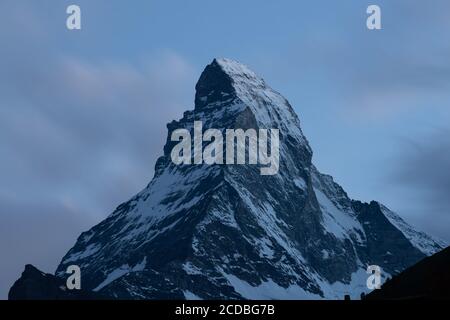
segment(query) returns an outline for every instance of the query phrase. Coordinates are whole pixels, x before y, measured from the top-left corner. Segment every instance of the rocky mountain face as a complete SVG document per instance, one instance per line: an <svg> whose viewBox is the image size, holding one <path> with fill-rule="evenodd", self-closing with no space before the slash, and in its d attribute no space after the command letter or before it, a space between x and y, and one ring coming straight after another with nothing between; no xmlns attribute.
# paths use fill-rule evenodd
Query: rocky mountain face
<svg viewBox="0 0 450 320"><path fill-rule="evenodd" d="M341 186L334 182L332 177L319 172L312 163L312 150L301 129L299 119L287 100L244 65L228 59L215 59L203 72L196 86L195 110L186 111L181 119L168 124L168 136L163 155L157 160L154 177L147 187L128 201L120 205L110 216L90 230L81 234L73 248L65 255L55 274L64 279L67 266L75 264L82 268L82 287L112 298L137 299L342 299L345 293L357 298L366 288L366 266L376 264L382 268L384 277L398 273L428 255L440 250L444 245L407 225L399 216L377 202L364 203L350 199ZM280 139L279 172L274 175L260 175L260 165L174 165L169 154L175 144L170 138L173 131L182 128L188 129L192 134L194 121L203 121L203 129L279 129Z"/></svg>

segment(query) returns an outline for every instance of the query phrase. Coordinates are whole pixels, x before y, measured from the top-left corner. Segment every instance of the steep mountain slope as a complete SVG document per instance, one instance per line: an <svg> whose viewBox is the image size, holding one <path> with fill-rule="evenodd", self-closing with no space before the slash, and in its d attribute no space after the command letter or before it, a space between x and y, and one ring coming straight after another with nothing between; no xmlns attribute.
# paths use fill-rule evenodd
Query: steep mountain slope
<svg viewBox="0 0 450 320"><path fill-rule="evenodd" d="M441 249L441 245L423 233L418 233L392 212L375 201L368 204L351 200L344 191L330 176L322 174L312 164L312 151L300 127L300 122L288 101L244 65L228 59L215 59L203 72L196 86L195 109L184 113L183 118L168 124L168 136L163 155L158 160L155 167L155 176L145 189L128 201L122 204L105 220L80 236L72 249L66 254L56 272L57 276L64 277L67 265L76 264L81 267L84 288L100 292L106 296L130 299L163 299L282 298L289 299L342 298L345 292L357 296L366 289L366 266L370 264L381 265L386 275L398 273L427 255ZM194 121L202 121L204 130L211 128L280 129L280 158L278 175L260 175L260 165L174 165L169 154L176 143L169 140L173 131L184 127L193 132Z"/></svg>

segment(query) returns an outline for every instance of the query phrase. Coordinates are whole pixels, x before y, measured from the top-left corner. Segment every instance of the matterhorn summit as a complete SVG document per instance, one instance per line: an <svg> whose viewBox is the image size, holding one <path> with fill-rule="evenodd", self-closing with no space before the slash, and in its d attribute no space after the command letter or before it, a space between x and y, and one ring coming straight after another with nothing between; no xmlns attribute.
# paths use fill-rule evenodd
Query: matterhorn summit
<svg viewBox="0 0 450 320"><path fill-rule="evenodd" d="M367 265L381 266L384 278L398 273L423 258L441 249L444 245L411 227L397 215L378 202L364 203L350 199L342 187L316 169L312 161L312 150L300 127L300 120L287 100L245 65L229 59L215 59L202 73L196 87L195 108L185 112L180 120L169 123L167 139L162 156L156 161L154 178L141 192L122 204L102 222L80 235L76 243L63 258L56 272L57 277L65 278L67 266L77 265L81 268L83 288L110 298L133 299L342 299L346 293L356 297L366 291ZM261 164L174 164L170 153L177 143L171 139L174 130L185 129L194 134L194 123L201 121L204 131L213 128L223 131L230 129L277 129L279 133L279 161L276 174L260 175Z"/></svg>

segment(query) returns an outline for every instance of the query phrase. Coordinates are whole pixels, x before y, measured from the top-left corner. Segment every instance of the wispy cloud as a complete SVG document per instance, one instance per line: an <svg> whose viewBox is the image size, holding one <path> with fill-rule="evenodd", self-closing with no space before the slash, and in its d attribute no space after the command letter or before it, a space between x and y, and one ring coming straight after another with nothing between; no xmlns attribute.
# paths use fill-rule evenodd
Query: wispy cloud
<svg viewBox="0 0 450 320"><path fill-rule="evenodd" d="M175 51L167 49L154 50L142 58L129 60L105 57L101 59L84 59L55 49L47 34L38 31L42 21L29 6L10 3L7 13L2 9L2 25L9 25L9 30L0 30L0 40L9 45L0 47L0 150L2 156L0 170L0 242L2 257L0 268L0 298L5 298L7 291L25 263L35 263L47 271L53 271L62 256L79 234L109 214L117 205L126 200L146 185L152 177L155 160L161 154L166 135L166 123L181 116L182 112L193 105L193 89L197 75L190 63Z"/></svg>
<svg viewBox="0 0 450 320"><path fill-rule="evenodd" d="M423 138L414 140L404 139L399 150L394 160L393 168L387 177L389 189L399 195L400 201L405 202L404 207L409 209L411 217L417 224L423 227L425 226L435 234L447 239L448 231L448 226L450 226L450 152L450 128L443 129L435 129L423 136Z"/></svg>

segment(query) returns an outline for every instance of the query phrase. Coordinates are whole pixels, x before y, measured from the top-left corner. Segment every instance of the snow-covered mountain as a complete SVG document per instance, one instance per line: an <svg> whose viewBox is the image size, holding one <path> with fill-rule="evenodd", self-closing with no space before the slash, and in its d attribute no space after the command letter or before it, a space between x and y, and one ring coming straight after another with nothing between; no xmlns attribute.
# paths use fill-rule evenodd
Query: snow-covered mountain
<svg viewBox="0 0 450 320"><path fill-rule="evenodd" d="M345 293L356 297L366 290L366 266L381 265L385 277L399 272L428 255L441 249L445 245L422 233L416 231L393 212L377 202L364 203L350 199L341 186L334 182L332 177L319 172L312 163L312 150L301 129L299 119L287 100L244 65L228 59L215 59L203 72L196 86L195 109L185 112L181 120L168 123L168 136L163 155L157 160L154 177L147 187L127 202L123 203L106 219L88 231L81 234L75 245L64 257L56 272L57 276L64 277L67 266L74 264L81 266L83 287L113 298L138 299L318 299L323 298L342 299ZM175 129L186 128L192 132L194 121L202 121L204 129L253 128L278 128L280 133L280 158L278 174L262 176L257 165L174 165L169 155L175 143L169 138Z"/></svg>

